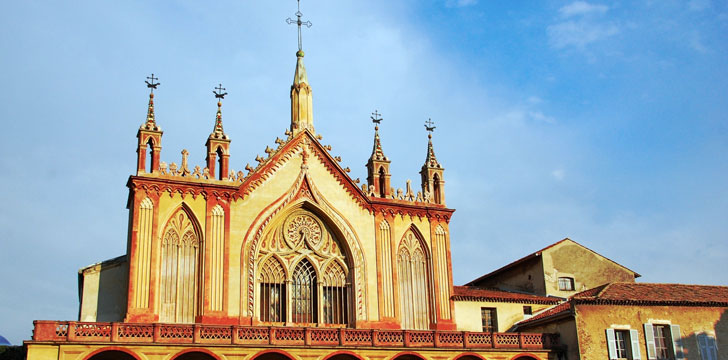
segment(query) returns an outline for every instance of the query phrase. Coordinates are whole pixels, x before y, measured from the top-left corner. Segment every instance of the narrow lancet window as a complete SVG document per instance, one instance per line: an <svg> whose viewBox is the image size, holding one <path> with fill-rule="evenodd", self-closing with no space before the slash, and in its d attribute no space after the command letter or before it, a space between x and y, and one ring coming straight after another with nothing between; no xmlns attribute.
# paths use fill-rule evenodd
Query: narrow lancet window
<svg viewBox="0 0 728 360"><path fill-rule="evenodd" d="M315 270L309 261L304 258L296 267L293 274L292 291L292 321L295 323L317 323L317 295L316 291L317 285Z"/></svg>

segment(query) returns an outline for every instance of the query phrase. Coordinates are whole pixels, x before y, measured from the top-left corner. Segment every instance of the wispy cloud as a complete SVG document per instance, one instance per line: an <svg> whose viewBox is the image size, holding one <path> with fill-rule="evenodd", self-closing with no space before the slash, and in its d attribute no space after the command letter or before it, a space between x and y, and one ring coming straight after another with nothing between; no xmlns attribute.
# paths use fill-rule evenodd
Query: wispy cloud
<svg viewBox="0 0 728 360"><path fill-rule="evenodd" d="M471 6L477 4L477 0L446 0L445 5L450 8L455 7L459 7L457 8Z"/></svg>
<svg viewBox="0 0 728 360"><path fill-rule="evenodd" d="M560 13L562 17L569 17L581 15L592 14L602 14L607 12L609 8L605 5L597 4L590 4L586 2L582 1L576 1L559 9L559 13Z"/></svg>
<svg viewBox="0 0 728 360"><path fill-rule="evenodd" d="M563 20L547 27L547 32L550 45L557 49L561 49L572 47L579 49L583 49L588 45L617 34L621 30L614 22L603 19L609 8L608 6L599 4L591 4L581 1L576 1L559 9L559 14Z"/></svg>
<svg viewBox="0 0 728 360"><path fill-rule="evenodd" d="M688 6L689 10L694 11L700 11L705 10L711 7L711 5L710 0L692 0L688 2Z"/></svg>

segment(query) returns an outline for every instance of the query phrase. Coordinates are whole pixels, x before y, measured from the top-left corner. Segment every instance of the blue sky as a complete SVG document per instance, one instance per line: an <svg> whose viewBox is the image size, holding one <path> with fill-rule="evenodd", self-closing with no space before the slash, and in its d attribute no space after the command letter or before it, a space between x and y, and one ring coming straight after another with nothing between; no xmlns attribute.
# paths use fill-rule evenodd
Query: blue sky
<svg viewBox="0 0 728 360"><path fill-rule="evenodd" d="M728 0L567 1L511 2L477 0L344 2L304 0L301 11L315 25L304 31L305 61L313 90L315 126L356 177L364 178L373 135L369 115L376 108L384 115L381 134L385 154L392 160L393 187L404 187L408 178L416 185L427 142L423 122L430 117L436 122L435 151L445 169L447 204L457 210L450 226L455 284L461 284L567 236L643 275L642 281L728 285L728 220ZM162 160L179 162L181 149L189 149L191 164L203 164L205 138L211 132L216 108L211 89L220 82L230 92L223 105L224 128L232 141L231 167L240 171L280 135L289 123L289 89L295 65L296 29L284 23L295 11L294 0L269 2L35 2L7 2L0 13L0 118L2 122L0 167L6 172L0 181L0 271L4 276L0 300L0 333L16 344L31 337L32 319L76 319L78 310L77 269L125 253L127 223L125 182L135 167L135 133L145 116L147 93L143 80L152 71L161 78L156 100L157 120L164 130Z"/></svg>

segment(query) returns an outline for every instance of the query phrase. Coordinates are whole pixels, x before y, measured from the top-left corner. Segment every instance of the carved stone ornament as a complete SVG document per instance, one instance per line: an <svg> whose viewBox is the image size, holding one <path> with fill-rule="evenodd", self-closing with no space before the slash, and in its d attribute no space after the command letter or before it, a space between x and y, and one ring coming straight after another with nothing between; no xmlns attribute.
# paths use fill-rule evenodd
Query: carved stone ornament
<svg viewBox="0 0 728 360"><path fill-rule="evenodd" d="M291 248L295 249L300 247L304 240L312 249L316 249L320 246L322 238L322 226L317 220L310 216L305 214L293 214L284 222L284 236L286 241Z"/></svg>

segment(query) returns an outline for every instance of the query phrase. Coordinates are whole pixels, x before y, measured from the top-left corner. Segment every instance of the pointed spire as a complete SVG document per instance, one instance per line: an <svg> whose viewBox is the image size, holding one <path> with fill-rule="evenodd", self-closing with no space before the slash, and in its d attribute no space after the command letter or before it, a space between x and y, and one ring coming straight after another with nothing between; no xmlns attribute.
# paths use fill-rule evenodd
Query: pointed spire
<svg viewBox="0 0 728 360"><path fill-rule="evenodd" d="M382 148L378 131L378 124L380 124L383 119L376 109L372 114L371 118L373 123L375 123L375 133L374 140L373 149L371 157L372 160L379 160L388 161L387 157L383 153Z"/></svg>
<svg viewBox="0 0 728 360"><path fill-rule="evenodd" d="M298 51L296 52L297 60L293 83L291 87L291 131L294 136L306 129L314 134L312 106L312 92L308 82L306 70L303 61L304 53L302 49L302 44L301 27L305 26L309 28L313 25L310 21L305 21L301 20L302 14L300 10L300 0L298 0L297 5L296 20L289 18L285 21L289 24L293 24L297 25L298 35Z"/></svg>
<svg viewBox="0 0 728 360"><path fill-rule="evenodd" d="M303 84L308 85L308 80L306 70L303 62L304 54L303 50L299 50L296 54L297 58L297 62L294 77L293 86L299 86Z"/></svg>
<svg viewBox="0 0 728 360"><path fill-rule="evenodd" d="M310 86L309 86L305 67L303 63L304 52L300 50L296 53L297 59L297 63L290 95L291 99L291 131L294 136L306 129L314 134L312 103L312 91Z"/></svg>
<svg viewBox="0 0 728 360"><path fill-rule="evenodd" d="M223 131L222 119L221 108L222 105L221 100L227 95L227 91L223 93L226 89L219 84L213 91L215 95L216 99L218 99L217 106L218 106L215 123L213 131L210 135L210 138L217 139L228 139L227 135Z"/></svg>
<svg viewBox="0 0 728 360"><path fill-rule="evenodd" d="M428 145L426 158L424 166L428 167L437 168L441 167L437 160L434 152L434 148L432 142L432 133L436 127L435 127L433 122L429 118L425 125L425 129L429 132L428 137Z"/></svg>
<svg viewBox="0 0 728 360"><path fill-rule="evenodd" d="M147 77L148 80L144 80L150 90L147 115L145 123L141 127L141 129L151 130L155 131L159 131L160 129L156 124L155 120L154 105L154 100L153 102L154 95L153 91L161 84L155 81L159 79L155 77L153 72L150 77Z"/></svg>

